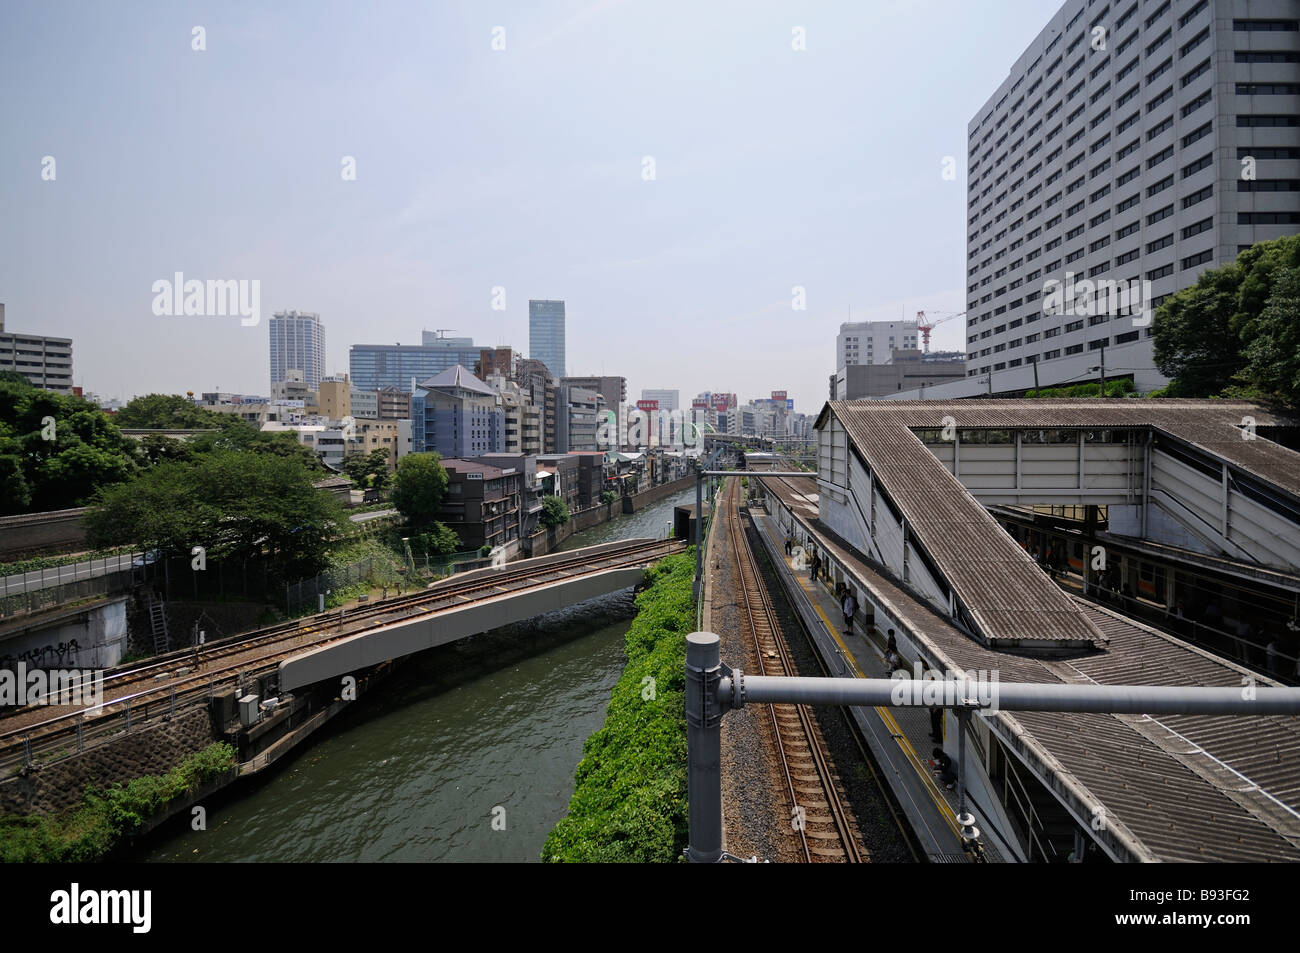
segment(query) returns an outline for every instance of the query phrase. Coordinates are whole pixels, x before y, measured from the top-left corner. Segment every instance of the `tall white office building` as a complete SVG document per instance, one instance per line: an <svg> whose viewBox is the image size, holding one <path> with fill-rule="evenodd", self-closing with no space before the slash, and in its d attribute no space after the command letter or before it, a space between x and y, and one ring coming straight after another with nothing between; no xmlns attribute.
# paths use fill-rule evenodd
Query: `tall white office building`
<svg viewBox="0 0 1300 953"><path fill-rule="evenodd" d="M658 401L658 410L667 411L674 411L680 408L680 391L676 389L642 389L641 396L642 401Z"/></svg>
<svg viewBox="0 0 1300 953"><path fill-rule="evenodd" d="M1014 393L1033 386L1035 364L1042 386L1094 379L1103 356L1109 376L1131 376L1142 391L1165 383L1153 364L1149 317L1167 296L1194 283L1202 270L1226 264L1254 242L1296 233L1300 224L1300 7L1291 0L1068 0L1010 69L1010 74L968 125L967 372L972 381L927 390L927 396L968 396L960 391ZM1116 305L1113 290L1128 290L1130 299L1148 283L1149 299L1137 316Z"/></svg>
<svg viewBox="0 0 1300 953"><path fill-rule="evenodd" d="M325 330L319 314L295 311L275 312L269 322L270 373L272 385L286 381L286 371L293 369L301 370L308 390L317 391L324 375L325 351Z"/></svg>
<svg viewBox="0 0 1300 953"><path fill-rule="evenodd" d="M899 320L895 321L854 322L841 324L836 343L836 369L858 365L881 364L888 362L894 349L917 348L919 337L918 323L914 321Z"/></svg>

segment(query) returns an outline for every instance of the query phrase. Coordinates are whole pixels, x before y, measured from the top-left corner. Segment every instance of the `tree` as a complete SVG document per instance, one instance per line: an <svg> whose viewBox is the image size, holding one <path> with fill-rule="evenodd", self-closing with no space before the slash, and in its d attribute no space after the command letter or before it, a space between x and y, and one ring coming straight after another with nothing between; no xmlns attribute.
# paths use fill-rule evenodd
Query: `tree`
<svg viewBox="0 0 1300 953"><path fill-rule="evenodd" d="M440 453L409 453L399 461L396 471L392 496L392 503L412 526L421 527L434 522L446 493L449 481L447 473L441 464Z"/></svg>
<svg viewBox="0 0 1300 953"><path fill-rule="evenodd" d="M244 560L266 553L274 557L281 573L287 577L311 575L325 568L331 543L347 519L342 507L332 496L313 487L317 475L294 459L265 454L218 451L194 456L192 461L163 461L129 483L101 490L85 518L89 539L94 547L132 543L158 549L169 555L190 556L193 546L202 546L208 559Z"/></svg>
<svg viewBox="0 0 1300 953"><path fill-rule="evenodd" d="M1239 375L1247 391L1295 407L1300 407L1300 268L1290 267L1278 270L1275 274L1271 292L1258 318L1248 324L1247 333L1250 340L1243 351L1248 364Z"/></svg>
<svg viewBox="0 0 1300 953"><path fill-rule="evenodd" d="M1175 381L1165 392L1170 396L1205 397L1228 393L1238 396L1267 396L1285 399L1288 358L1294 356L1296 314L1293 295L1286 292L1288 273L1300 266L1300 235L1250 245L1232 264L1202 272L1195 284L1172 295L1157 312L1153 325L1155 363L1161 372ZM1284 353L1288 343L1292 344L1291 354Z"/></svg>
<svg viewBox="0 0 1300 953"><path fill-rule="evenodd" d="M569 521L570 515L568 504L562 497L551 495L544 498L540 520L543 526L552 527L563 525Z"/></svg>
<svg viewBox="0 0 1300 953"><path fill-rule="evenodd" d="M7 512L42 511L82 506L98 488L129 479L139 468L139 449L93 404L76 395L64 395L32 387L28 382L0 379L0 457L9 459L0 469L0 483L5 491L0 499L0 509Z"/></svg>
<svg viewBox="0 0 1300 953"><path fill-rule="evenodd" d="M197 434L187 444L194 453L206 453L216 451L235 450L296 459L301 465L318 474L327 470L314 451L300 442L295 433L280 431L263 431L243 419L227 414L217 414L216 428L214 432Z"/></svg>
<svg viewBox="0 0 1300 953"><path fill-rule="evenodd" d="M203 429L218 426L221 420L230 416L196 405L191 399L178 395L151 394L134 398L116 413L116 422L119 427L130 429Z"/></svg>
<svg viewBox="0 0 1300 953"><path fill-rule="evenodd" d="M376 448L367 453L353 453L344 458L342 470L358 487L381 490L390 484L389 451L384 448Z"/></svg>

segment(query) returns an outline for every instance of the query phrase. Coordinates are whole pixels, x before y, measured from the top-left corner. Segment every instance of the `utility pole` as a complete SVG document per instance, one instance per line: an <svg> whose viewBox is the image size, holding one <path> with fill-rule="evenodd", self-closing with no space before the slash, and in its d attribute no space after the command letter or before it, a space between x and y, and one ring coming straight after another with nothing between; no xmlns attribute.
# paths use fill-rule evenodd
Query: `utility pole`
<svg viewBox="0 0 1300 953"><path fill-rule="evenodd" d="M1107 342L1104 339L1101 343L1100 354L1100 392L1099 396L1104 398L1106 396L1105 391L1106 386L1105 363L1105 351Z"/></svg>
<svg viewBox="0 0 1300 953"><path fill-rule="evenodd" d="M987 392L987 396L991 397L993 396L992 381L992 373L991 370L987 377L988 388Z"/></svg>
<svg viewBox="0 0 1300 953"><path fill-rule="evenodd" d="M1040 389L1039 380L1039 374L1037 365L1038 361L1036 357L1034 361L1033 360L1034 385L1036 396Z"/></svg>

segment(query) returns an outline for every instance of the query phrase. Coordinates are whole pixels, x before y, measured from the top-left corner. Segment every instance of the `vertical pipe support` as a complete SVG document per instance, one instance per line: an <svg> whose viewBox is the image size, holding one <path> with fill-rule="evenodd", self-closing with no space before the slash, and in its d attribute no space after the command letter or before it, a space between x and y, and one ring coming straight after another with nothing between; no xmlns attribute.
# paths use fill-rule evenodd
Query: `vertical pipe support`
<svg viewBox="0 0 1300 953"><path fill-rule="evenodd" d="M718 687L723 674L720 662L720 639L715 633L695 632L687 636L685 701L688 741L688 788L689 838L686 856L691 863L718 863L722 858L722 814L720 760L722 710L718 696Z"/></svg>

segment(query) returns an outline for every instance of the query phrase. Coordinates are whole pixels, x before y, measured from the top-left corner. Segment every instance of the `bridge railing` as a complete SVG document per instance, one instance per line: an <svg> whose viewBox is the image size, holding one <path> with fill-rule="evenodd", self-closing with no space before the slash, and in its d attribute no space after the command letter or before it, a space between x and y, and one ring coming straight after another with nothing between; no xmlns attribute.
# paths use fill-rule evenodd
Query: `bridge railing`
<svg viewBox="0 0 1300 953"><path fill-rule="evenodd" d="M131 588L133 571L128 560L126 569L108 572L102 575L6 595L0 597L0 620L15 618L93 598L105 596L115 592L125 592Z"/></svg>

